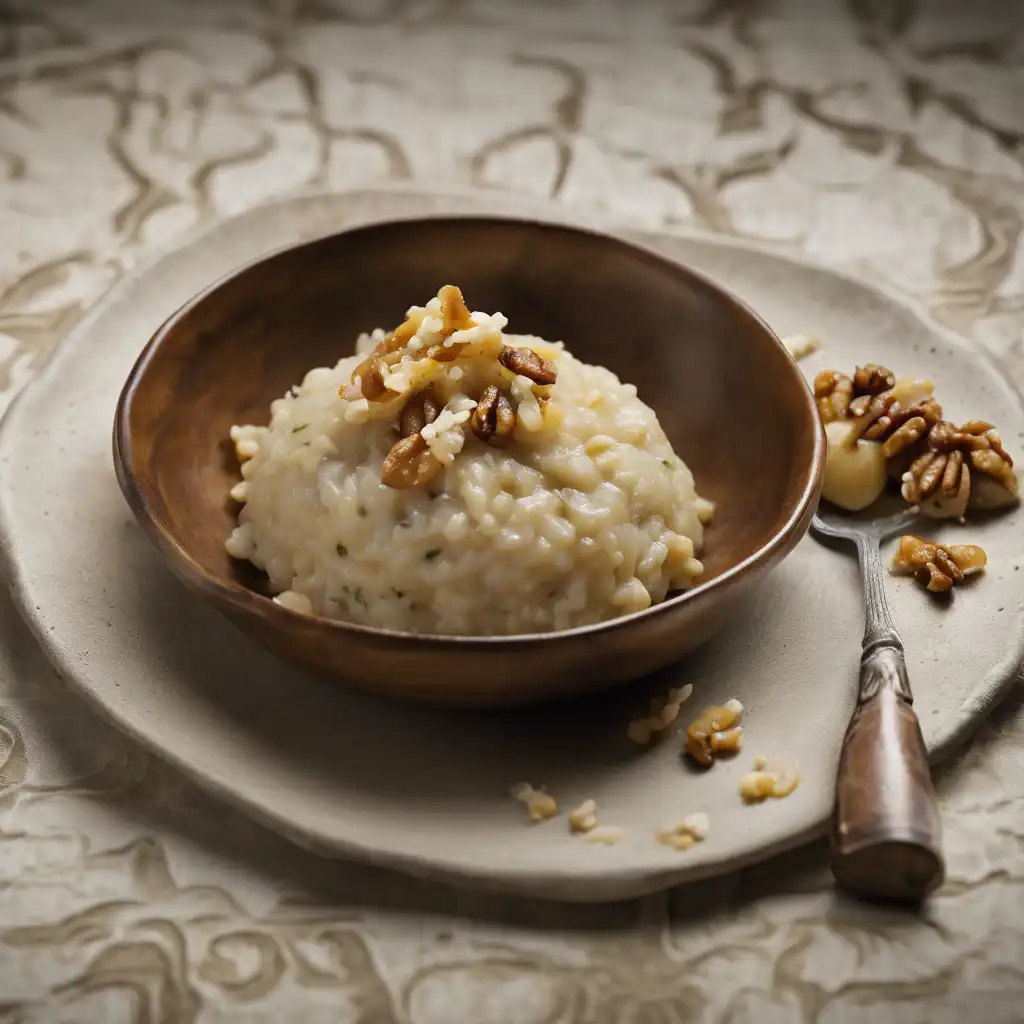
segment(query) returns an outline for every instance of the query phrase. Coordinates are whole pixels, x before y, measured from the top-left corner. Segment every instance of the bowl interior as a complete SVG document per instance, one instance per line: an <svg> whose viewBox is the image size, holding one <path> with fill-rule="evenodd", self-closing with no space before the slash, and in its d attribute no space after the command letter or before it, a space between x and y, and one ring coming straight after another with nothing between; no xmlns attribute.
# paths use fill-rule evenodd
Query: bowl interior
<svg viewBox="0 0 1024 1024"><path fill-rule="evenodd" d="M577 358L604 365L638 387L640 397L655 409L672 444L694 472L699 492L717 503L717 514L707 536L704 580L710 580L758 551L785 526L813 477L816 422L808 392L792 361L757 317L718 288L675 263L615 238L554 225L489 218L439 218L371 226L314 241L252 264L193 300L165 324L138 364L126 388L119 431L122 452L152 518L213 577L262 590L262 576L228 557L223 546L238 513L227 492L240 476L228 432L233 423L267 423L270 403L316 366L330 365L351 352L359 332L400 323L409 304L425 302L446 282L460 285L471 308L505 313L511 331L564 341Z"/></svg>

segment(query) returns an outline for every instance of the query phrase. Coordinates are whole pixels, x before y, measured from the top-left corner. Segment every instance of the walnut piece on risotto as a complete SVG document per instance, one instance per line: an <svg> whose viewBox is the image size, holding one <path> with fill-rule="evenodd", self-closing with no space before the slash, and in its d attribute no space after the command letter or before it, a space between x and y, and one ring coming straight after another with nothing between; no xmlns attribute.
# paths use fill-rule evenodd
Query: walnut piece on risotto
<svg viewBox="0 0 1024 1024"><path fill-rule="evenodd" d="M499 354L499 360L502 365L517 375L526 377L534 383L542 386L553 385L557 378L557 369L552 361L530 349L525 347L515 348L511 346L504 345Z"/></svg>
<svg viewBox="0 0 1024 1024"><path fill-rule="evenodd" d="M432 384L428 386L409 399L400 415L399 425L401 437L406 438L421 432L424 427L436 420L441 410L441 405L436 396Z"/></svg>
<svg viewBox="0 0 1024 1024"><path fill-rule="evenodd" d="M481 395L470 421L472 431L481 440L494 444L505 443L513 433L516 423L516 414L507 395L495 385L489 385Z"/></svg>
<svg viewBox="0 0 1024 1024"><path fill-rule="evenodd" d="M440 473L444 465L434 457L421 433L416 433L397 442L388 453L382 466L381 480L385 485L397 489L401 489L420 486L426 484Z"/></svg>

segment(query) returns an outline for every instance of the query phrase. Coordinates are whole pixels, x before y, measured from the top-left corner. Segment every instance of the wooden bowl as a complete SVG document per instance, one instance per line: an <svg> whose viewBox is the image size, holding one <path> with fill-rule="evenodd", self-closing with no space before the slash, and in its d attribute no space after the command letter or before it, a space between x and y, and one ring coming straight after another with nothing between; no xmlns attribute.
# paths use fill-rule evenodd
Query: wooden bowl
<svg viewBox="0 0 1024 1024"><path fill-rule="evenodd" d="M140 523L181 579L267 649L317 674L379 693L457 705L498 706L537 702L599 688L647 673L685 655L725 624L736 605L804 537L819 495L826 447L812 397L793 359L770 329L738 299L683 265L615 237L554 224L490 217L442 217L376 224L302 244L255 261L196 296L166 322L147 345L123 388L114 424L114 458L121 489ZM696 588L643 612L591 626L549 633L501 637L422 636L305 616L287 610L266 597L261 573L230 558L223 548L238 512L228 493L240 474L228 432L235 423L267 423L270 403L315 366L331 365L350 351L358 332L401 322L405 308L451 282L461 286L474 308L505 312L513 331L563 340L579 359L605 365L638 388L640 397L655 409L670 441L695 474L700 493L717 502L717 513L706 535L703 578Z"/></svg>

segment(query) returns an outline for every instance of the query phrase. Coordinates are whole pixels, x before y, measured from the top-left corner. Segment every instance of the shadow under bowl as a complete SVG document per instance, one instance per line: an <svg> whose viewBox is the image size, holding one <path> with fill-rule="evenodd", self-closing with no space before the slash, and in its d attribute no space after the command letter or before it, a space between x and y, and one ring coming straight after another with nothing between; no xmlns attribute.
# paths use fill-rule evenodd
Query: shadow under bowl
<svg viewBox="0 0 1024 1024"><path fill-rule="evenodd" d="M820 492L825 446L813 399L794 360L771 330L741 301L688 267L614 236L543 222L497 217L439 217L375 224L294 246L254 261L194 297L157 331L134 366L119 399L114 428L115 469L128 504L175 574L262 646L317 675L382 694L461 706L509 706L545 701L594 690L648 673L690 652L725 624L737 604L804 537ZM706 569L697 587L645 611L587 627L541 634L494 637L414 635L296 614L271 601L262 573L229 557L223 546L236 522L238 506L228 496L240 473L228 431L236 423L268 423L270 403L317 366L334 365L361 332L401 322L408 304L434 294L446 282L460 285L474 308L503 311L512 331L563 341L579 359L607 367L638 388L640 398L654 408L675 450L694 472L699 492L718 506L701 555Z"/></svg>

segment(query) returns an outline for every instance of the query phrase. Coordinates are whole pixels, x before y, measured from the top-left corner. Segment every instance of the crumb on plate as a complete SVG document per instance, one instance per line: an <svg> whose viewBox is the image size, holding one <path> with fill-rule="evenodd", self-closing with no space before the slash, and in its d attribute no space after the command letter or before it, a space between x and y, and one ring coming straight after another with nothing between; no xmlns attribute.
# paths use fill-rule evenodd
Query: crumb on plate
<svg viewBox="0 0 1024 1024"><path fill-rule="evenodd" d="M757 757L754 763L754 770L742 776L739 785L739 793L746 803L757 803L769 798L781 799L789 795L798 787L800 780L799 769L795 761L785 761L771 762L763 757Z"/></svg>
<svg viewBox="0 0 1024 1024"><path fill-rule="evenodd" d="M721 706L709 706L687 728L687 751L693 760L704 767L710 767L718 755L735 753L741 748L742 728L736 724L743 712L743 705L734 697Z"/></svg>
<svg viewBox="0 0 1024 1024"><path fill-rule="evenodd" d="M511 792L513 799L524 805L531 820L535 822L545 821L555 816L557 812L557 803L554 797L542 789L538 789L525 782L521 782L512 787Z"/></svg>
<svg viewBox="0 0 1024 1024"><path fill-rule="evenodd" d="M682 704L692 695L693 689L692 683L671 689L666 697L654 697L650 702L647 715L631 721L627 730L628 737L635 743L642 746L647 744L671 725L676 719Z"/></svg>
<svg viewBox="0 0 1024 1024"><path fill-rule="evenodd" d="M583 801L580 805L570 812L569 819L570 831L577 833L587 833L592 831L598 826L597 809L596 803L592 798Z"/></svg>
<svg viewBox="0 0 1024 1024"><path fill-rule="evenodd" d="M696 812L687 816L680 822L658 833L657 838L658 842L681 851L691 848L696 842L704 841L709 831L710 823L708 816L702 812Z"/></svg>

